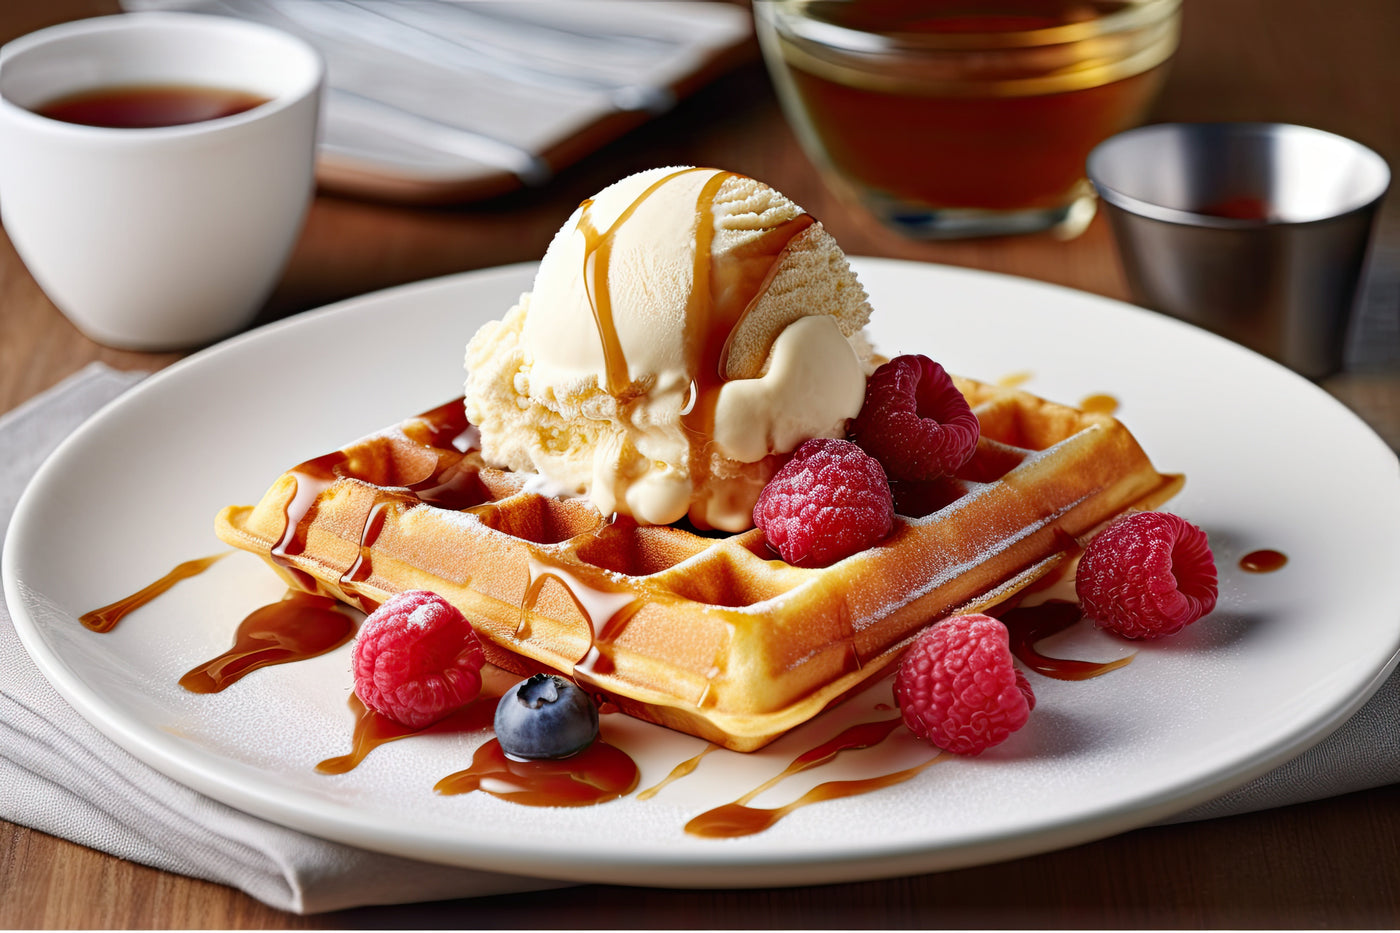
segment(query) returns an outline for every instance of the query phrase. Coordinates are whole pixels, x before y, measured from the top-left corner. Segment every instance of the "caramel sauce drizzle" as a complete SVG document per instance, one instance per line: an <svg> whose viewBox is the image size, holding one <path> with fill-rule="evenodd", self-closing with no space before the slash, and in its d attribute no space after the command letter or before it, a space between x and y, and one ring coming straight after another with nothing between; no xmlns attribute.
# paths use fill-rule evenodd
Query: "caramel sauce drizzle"
<svg viewBox="0 0 1400 933"><path fill-rule="evenodd" d="M442 778L433 788L440 794L451 795L480 791L513 803L530 806L583 806L600 804L626 795L636 787L640 772L632 758L600 737L582 751L568 758L521 761L508 757L497 739L492 738L478 748L469 767Z"/></svg>
<svg viewBox="0 0 1400 933"><path fill-rule="evenodd" d="M341 590L353 596L358 608L368 613L378 607L378 602L357 589L373 572L370 553L384 526L387 511L400 502L423 503L454 511L475 507L492 498L479 477L479 465L467 456L479 448L479 431L467 421L461 397L415 417L427 436L421 441L437 451L435 463L425 476L396 487L386 487L365 515L358 555L337 581ZM278 543L271 548L270 556L291 575L298 586L310 593L323 590L312 575L296 567L289 559L305 552L307 531L314 521L320 497L341 478L355 478L347 452L335 451L302 463L290 471L297 487L284 510L284 527Z"/></svg>
<svg viewBox="0 0 1400 933"><path fill-rule="evenodd" d="M1244 571L1254 573L1271 573L1281 569L1288 563L1288 557L1282 552L1271 549L1260 549L1249 553L1240 558L1238 565Z"/></svg>
<svg viewBox="0 0 1400 933"><path fill-rule="evenodd" d="M712 288L717 294L717 307L722 326L711 333L724 332L726 335L715 358L713 370L719 379L725 379L734 338L752 311L759 298L767 292L782 265L784 259L799 236L816 222L811 215L804 213L783 222L766 233L762 238L745 248L745 254L738 260L746 263L745 275L737 276L739 285L728 292ZM731 258L727 271L732 274L736 262Z"/></svg>
<svg viewBox="0 0 1400 933"><path fill-rule="evenodd" d="M810 804L864 793L903 782L945 757L941 752L928 761L914 767L865 779L825 782L814 787L796 800L782 807L765 809L748 806L750 801L788 777L828 763L844 751L871 747L883 741L903 722L900 716L853 725L829 740L796 757L782 772L735 800L700 814L686 824L685 831L690 834L710 838L730 838L762 832L793 811Z"/></svg>
<svg viewBox="0 0 1400 933"><path fill-rule="evenodd" d="M376 609L380 604L358 589L356 585L369 579L373 572L372 559L372 549L382 531L391 501L387 499L380 499L371 507L361 531L359 551L353 563L340 577L340 588L348 595L353 596L359 608L368 614Z"/></svg>
<svg viewBox="0 0 1400 933"><path fill-rule="evenodd" d="M615 667L608 649L625 628L634 615L646 605L646 598L620 585L610 585L600 579L597 585L585 582L572 572L561 567L544 564L538 557L531 557L528 562L529 580L521 606L520 620L517 627L517 636L528 636L531 615L535 610L545 585L552 580L559 584L590 627L590 647L575 664L575 673L585 675L605 675L613 672Z"/></svg>
<svg viewBox="0 0 1400 933"><path fill-rule="evenodd" d="M691 363L695 378L691 402L681 420L684 427L705 437L712 436L719 390L727 379L726 372L733 339L776 274L797 236L815 223L813 216L803 213L776 226L742 249L726 255L722 263L716 264L713 252L714 228L714 202L722 186L733 174L721 172L710 178L702 189L697 205L696 248L692 284L687 311L690 345L698 349L699 357Z"/></svg>
<svg viewBox="0 0 1400 933"><path fill-rule="evenodd" d="M304 660L329 652L349 641L355 630L355 622L339 608L340 604L333 598L290 589L283 600L260 608L248 615L237 628L233 647L222 654L193 668L179 679L180 685L190 692L207 694L221 691L256 669L272 665Z"/></svg>
<svg viewBox="0 0 1400 933"><path fill-rule="evenodd" d="M132 594L108 605L82 614L78 620L89 630L99 633L109 632L130 613L146 605L181 581L198 575L232 552L227 551L219 554L180 563L161 578Z"/></svg>
<svg viewBox="0 0 1400 933"><path fill-rule="evenodd" d="M423 423L428 432L427 443L436 448L452 448L463 454L480 449L480 433L478 428L467 420L461 396L417 416L417 420Z"/></svg>
<svg viewBox="0 0 1400 933"><path fill-rule="evenodd" d="M635 789L639 779L639 770L630 755L598 738L585 750L566 759L525 761L508 758L498 740L494 736L476 750L471 766L440 779L433 789L443 795L463 794L479 790L516 804L535 806L590 806L623 796ZM369 708L352 692L348 702L355 719L350 753L322 760L315 768L319 773L334 775L349 773L374 751L387 743L414 736L468 733L491 730L500 695L484 689L482 694L442 719L418 730L399 723Z"/></svg>
<svg viewBox="0 0 1400 933"><path fill-rule="evenodd" d="M633 617L645 604L645 600L640 597L634 599L607 619L606 623L596 632L591 646L584 658L575 665L576 674L601 676L613 673L617 669L610 648Z"/></svg>
<svg viewBox="0 0 1400 933"><path fill-rule="evenodd" d="M423 442L438 450L436 465L422 478L401 486L402 495L412 503L422 503L452 511L468 510L491 502L495 498L480 478L480 459L472 456L480 450L480 431L467 421L463 400L460 396L450 402L417 416L429 434Z"/></svg>
<svg viewBox="0 0 1400 933"><path fill-rule="evenodd" d="M771 282L792 242L816 220L805 212L773 228L727 258L722 267L716 267L713 256L714 224L714 202L722 186L735 173L717 172L705 181L697 198L694 233L695 249L691 291L687 299L688 335L700 358L690 361L704 384L696 386L693 401L699 401L723 380L732 339L756 301ZM648 199L677 178L707 169L687 168L668 174L649 185L606 230L599 231L591 216L592 200L583 202L578 228L585 241L583 279L604 356L606 390L614 396L621 396L631 381L613 310L610 283L610 265L617 234Z"/></svg>
<svg viewBox="0 0 1400 933"><path fill-rule="evenodd" d="M527 561L529 581L521 606L521 619L516 634L523 636L529 632L529 616L535 609L545 584L551 580L559 583L594 632L595 639L606 631L619 632L622 626L613 622L619 615L627 618L639 608L643 599L622 586L594 585L583 581L574 573L559 566L548 564L532 555Z"/></svg>
<svg viewBox="0 0 1400 933"><path fill-rule="evenodd" d="M1078 407L1082 412L1108 415L1112 415L1119 409L1120 401L1112 395L1099 393L1090 395L1081 400Z"/></svg>
<svg viewBox="0 0 1400 933"><path fill-rule="evenodd" d="M496 706L500 696L483 691L477 698L440 720L420 729L408 727L366 707L356 694L350 693L349 706L356 719L351 740L352 750L347 754L326 759L317 764L315 770L324 774L344 774L352 770L365 760L371 752L387 743L411 736L418 735L478 732L492 728Z"/></svg>
<svg viewBox="0 0 1400 933"><path fill-rule="evenodd" d="M801 807L816 803L864 794L905 782L935 764L946 759L949 753L939 753L929 760L913 767L869 778L826 782L819 784L791 803L772 809L753 808L734 803L709 811L688 823L685 828L689 834L710 838L731 838L759 833L769 828L779 820Z"/></svg>
<svg viewBox="0 0 1400 933"><path fill-rule="evenodd" d="M440 452L437 467L424 478L405 485L397 498L403 499L406 495L410 504L422 503L451 511L463 511L489 503L493 496L480 479L479 466L465 457L456 457L449 453Z"/></svg>
<svg viewBox="0 0 1400 933"><path fill-rule="evenodd" d="M1069 628L1080 621L1083 613L1077 604L1062 600L1052 599L1038 605L1007 610L998 616L1009 630L1012 654L1028 667L1038 673L1055 679L1075 681L1096 677L1129 664L1136 655L1129 655L1110 662L1096 662L1050 657L1039 652L1035 646L1040 641Z"/></svg>
<svg viewBox="0 0 1400 933"><path fill-rule="evenodd" d="M673 179L702 169L688 168L665 176L648 186L619 216L604 232L598 230L591 217L592 199L584 200L577 227L585 241L583 278L603 352L606 389L613 397L621 396L630 382L630 375L613 313L610 282L611 255L617 232L648 198Z"/></svg>
<svg viewBox="0 0 1400 933"><path fill-rule="evenodd" d="M356 623L339 609L337 600L322 594L315 578L291 564L289 558L304 552L307 532L321 494L339 479L348 475L348 455L339 450L303 463L292 471L297 486L284 511L284 529L270 556L289 573L300 588L289 590L283 600L256 609L238 625L233 648L189 670L178 682L191 693L219 692L258 668L312 658L338 648L352 638ZM475 469L463 469L462 458L442 450L430 475L403 488L413 497L449 508L460 502L479 502L485 496ZM122 617L164 592L180 580L199 574L227 553L180 564L166 576L126 599L83 615L79 621L96 632L110 631ZM463 451L476 440L474 430L467 422L459 399L421 415L433 446ZM362 530L359 556L341 577L342 590L354 591L354 585L370 578L370 551L383 526L386 509L397 499L389 493L371 507ZM359 608L369 613L378 603L361 593L354 593Z"/></svg>
<svg viewBox="0 0 1400 933"><path fill-rule="evenodd" d="M516 632L517 637L528 637L531 619L546 584L552 580L559 584L589 626L592 634L589 646L573 667L574 676L583 683L597 686L597 678L612 674L616 669L612 647L631 621L648 603L648 597L602 576L594 582L586 582L569 569L547 563L540 556L532 556L527 563L529 579L521 605L521 610ZM696 707L702 707L710 692L709 682L722 674L716 665L709 673L707 683L695 701ZM847 669L859 669L860 663L853 645L847 644Z"/></svg>
<svg viewBox="0 0 1400 933"><path fill-rule="evenodd" d="M677 764L663 780L654 785L639 792L637 796L637 800L648 800L654 797L664 788L674 782L693 773L703 758L720 747L713 743L709 743L700 753Z"/></svg>
<svg viewBox="0 0 1400 933"><path fill-rule="evenodd" d="M334 451L304 462L289 471L295 483L293 494L284 509L284 524L282 536L270 550L270 557L287 572L300 587L310 592L317 592L319 588L315 577L294 565L289 559L304 553L307 543L306 536L316 511L320 496L344 475L348 457L343 451Z"/></svg>

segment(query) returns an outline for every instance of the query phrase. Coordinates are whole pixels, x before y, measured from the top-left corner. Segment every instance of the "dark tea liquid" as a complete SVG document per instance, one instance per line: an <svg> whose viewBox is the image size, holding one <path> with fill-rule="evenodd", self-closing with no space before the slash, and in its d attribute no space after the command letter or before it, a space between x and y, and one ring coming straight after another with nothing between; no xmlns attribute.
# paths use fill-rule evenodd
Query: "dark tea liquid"
<svg viewBox="0 0 1400 933"><path fill-rule="evenodd" d="M854 71L789 56L787 64L795 90L828 157L838 171L861 187L936 208L1006 211L1053 209L1065 205L1083 183L1086 158L1096 143L1142 120L1163 79L1165 51L1149 66L1091 59L1110 47L1084 43L1084 60L1046 71L1043 54L1069 55L1071 44L1019 51L996 50L1002 58L992 74L985 71L986 57L976 52L947 52L935 82L868 82ZM902 33L954 38L959 34L991 34L1055 28L1115 12L1127 4L1081 0L1001 0L978 3L952 3L945 0L822 4L823 18L845 27L884 34Z"/></svg>
<svg viewBox="0 0 1400 933"><path fill-rule="evenodd" d="M267 102L268 98L242 90L188 85L125 85L99 88L66 95L35 108L34 112L52 119L89 126L115 128L147 128L173 126L207 121L242 113Z"/></svg>

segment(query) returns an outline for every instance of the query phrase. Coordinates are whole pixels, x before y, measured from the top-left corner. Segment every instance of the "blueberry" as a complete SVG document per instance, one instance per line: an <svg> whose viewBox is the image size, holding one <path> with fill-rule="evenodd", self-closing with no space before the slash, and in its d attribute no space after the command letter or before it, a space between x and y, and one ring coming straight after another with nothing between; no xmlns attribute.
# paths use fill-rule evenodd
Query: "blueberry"
<svg viewBox="0 0 1400 933"><path fill-rule="evenodd" d="M598 712L590 697L573 683L558 675L539 673L511 687L500 699L494 718L494 726L498 741L508 756L518 759L551 759L564 758L581 751L593 741L598 732Z"/></svg>

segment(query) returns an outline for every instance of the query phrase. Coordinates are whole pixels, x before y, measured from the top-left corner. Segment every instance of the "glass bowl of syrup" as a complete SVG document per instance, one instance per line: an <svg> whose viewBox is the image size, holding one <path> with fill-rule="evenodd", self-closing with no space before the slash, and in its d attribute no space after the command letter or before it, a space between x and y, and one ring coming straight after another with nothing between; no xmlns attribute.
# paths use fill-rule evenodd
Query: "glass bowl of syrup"
<svg viewBox="0 0 1400 933"><path fill-rule="evenodd" d="M786 116L805 151L835 189L855 199L888 227L918 238L952 238L1055 230L1066 236L1080 232L1094 213L1094 193L1085 176L1085 159L1097 143L1142 121L1155 99L1179 39L1180 0L756 0L754 11L759 41Z"/></svg>

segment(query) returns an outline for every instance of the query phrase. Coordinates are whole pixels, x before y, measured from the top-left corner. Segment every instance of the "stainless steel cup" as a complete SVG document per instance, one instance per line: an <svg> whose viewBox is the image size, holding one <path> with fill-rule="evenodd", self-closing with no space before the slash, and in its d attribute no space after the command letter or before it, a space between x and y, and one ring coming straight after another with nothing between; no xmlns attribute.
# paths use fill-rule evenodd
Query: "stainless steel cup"
<svg viewBox="0 0 1400 933"><path fill-rule="evenodd" d="M1308 127L1263 123L1155 124L1124 132L1101 143L1087 158L1088 174L1106 208L1130 288L1139 304L1179 317L1261 352L1310 378L1319 379L1341 368L1347 330L1363 272L1374 220L1390 181L1390 168L1377 153L1349 139Z"/></svg>

